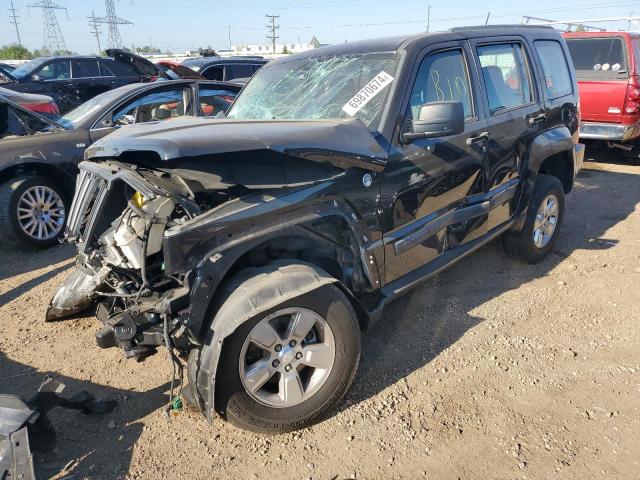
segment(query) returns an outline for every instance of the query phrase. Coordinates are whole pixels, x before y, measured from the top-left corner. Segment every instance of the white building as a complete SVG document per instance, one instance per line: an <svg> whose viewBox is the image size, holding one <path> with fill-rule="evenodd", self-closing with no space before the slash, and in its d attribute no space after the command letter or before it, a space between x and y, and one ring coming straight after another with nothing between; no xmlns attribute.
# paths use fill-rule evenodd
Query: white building
<svg viewBox="0 0 640 480"><path fill-rule="evenodd" d="M231 54L234 55L256 55L260 56L274 53L272 44L264 44L262 45L254 44L248 45L235 45ZM291 44L276 43L275 48L275 54L290 53L297 53L306 51L314 48L314 45L310 43L289 43Z"/></svg>

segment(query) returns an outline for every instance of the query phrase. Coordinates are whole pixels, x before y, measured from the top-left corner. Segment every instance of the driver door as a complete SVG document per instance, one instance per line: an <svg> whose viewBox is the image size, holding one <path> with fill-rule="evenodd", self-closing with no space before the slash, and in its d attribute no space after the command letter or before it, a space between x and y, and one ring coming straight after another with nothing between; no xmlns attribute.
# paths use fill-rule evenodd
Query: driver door
<svg viewBox="0 0 640 480"><path fill-rule="evenodd" d="M478 237L486 232L486 216L480 209L470 208L482 195L484 187L484 174L488 137L485 115L478 101L478 86L475 80L473 58L464 42L451 42L428 48L415 69L413 86L405 101L404 131L410 131L413 118L417 118L420 107L431 102L446 101L462 102L464 109L465 120L463 133L427 139L423 138L405 142L399 138L384 172L382 202L382 220L384 231L385 257L385 283L392 282L437 259L449 249Z"/></svg>

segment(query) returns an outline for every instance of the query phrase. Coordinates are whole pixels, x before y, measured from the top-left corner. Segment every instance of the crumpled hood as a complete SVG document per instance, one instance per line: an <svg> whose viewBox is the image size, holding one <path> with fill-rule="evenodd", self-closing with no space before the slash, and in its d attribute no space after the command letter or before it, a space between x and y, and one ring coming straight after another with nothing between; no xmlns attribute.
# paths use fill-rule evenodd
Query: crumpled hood
<svg viewBox="0 0 640 480"><path fill-rule="evenodd" d="M85 153L85 159L116 158L125 152L140 151L155 151L168 168L175 163L170 160L252 151L269 151L318 162L328 163L340 168L358 167L380 172L386 163L387 152L363 123L356 119L338 120L270 120L256 121L181 117L170 120L123 127L89 147Z"/></svg>

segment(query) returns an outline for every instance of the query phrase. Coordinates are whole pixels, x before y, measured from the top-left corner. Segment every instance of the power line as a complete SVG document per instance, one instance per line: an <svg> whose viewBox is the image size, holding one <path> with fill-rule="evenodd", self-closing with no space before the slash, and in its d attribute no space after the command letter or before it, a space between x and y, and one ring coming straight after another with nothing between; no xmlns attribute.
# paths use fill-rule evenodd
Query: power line
<svg viewBox="0 0 640 480"><path fill-rule="evenodd" d="M100 55L102 51L100 43L100 36L101 32L98 28L98 22L93 10L92 9L91 16L86 18L90 19L89 20L89 26L93 28L89 31L95 36L97 42L98 50L98 54Z"/></svg>
<svg viewBox="0 0 640 480"><path fill-rule="evenodd" d="M121 48L123 45L122 39L119 30L119 25L133 25L133 23L117 16L115 8L114 0L105 0L106 16L97 18L96 17L95 22L108 25L108 48Z"/></svg>
<svg viewBox="0 0 640 480"><path fill-rule="evenodd" d="M68 13L66 8L53 3L52 0L41 0L37 3L28 5L28 9L33 8L38 8L42 9L43 21L43 28L44 46L49 52L54 54L68 51L66 44L59 25L55 11L58 10L64 10L68 20Z"/></svg>
<svg viewBox="0 0 640 480"><path fill-rule="evenodd" d="M18 45L22 46L18 25L19 25L18 18L20 17L16 15L16 9L14 8L13 1L11 1L11 6L8 10L10 13L10 23L14 25L15 27L16 32L18 40Z"/></svg>
<svg viewBox="0 0 640 480"><path fill-rule="evenodd" d="M269 30L270 34L267 35L266 38L271 40L272 44L272 53L276 53L275 43L277 38L279 37L276 32L280 27L280 25L276 25L276 21L279 17L279 15L265 15L265 17L269 19L271 23L266 26Z"/></svg>

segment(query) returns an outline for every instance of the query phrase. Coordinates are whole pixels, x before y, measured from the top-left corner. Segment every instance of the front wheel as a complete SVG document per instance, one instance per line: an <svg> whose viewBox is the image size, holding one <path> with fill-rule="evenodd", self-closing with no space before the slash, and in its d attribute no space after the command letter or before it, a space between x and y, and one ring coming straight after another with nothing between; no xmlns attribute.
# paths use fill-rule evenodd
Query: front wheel
<svg viewBox="0 0 640 480"><path fill-rule="evenodd" d="M325 285L317 289L289 301L242 324L226 344L221 359L219 383L226 406L224 410L229 421L240 428L261 432L286 432L305 427L317 421L341 400L354 378L360 358L360 332L356 315L346 296L335 285Z"/></svg>
<svg viewBox="0 0 640 480"><path fill-rule="evenodd" d="M511 255L522 259L529 263L536 263L542 260L554 246L561 226L564 212L564 192L561 182L554 176L543 174L539 174L537 179L524 226L520 232L508 232L503 235L503 244L506 252Z"/></svg>

